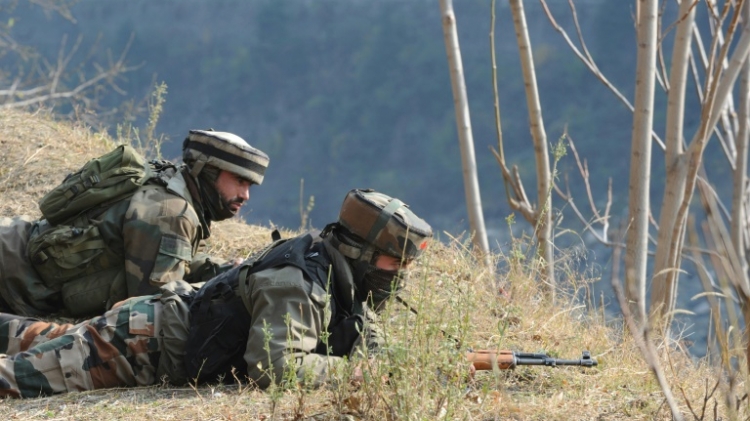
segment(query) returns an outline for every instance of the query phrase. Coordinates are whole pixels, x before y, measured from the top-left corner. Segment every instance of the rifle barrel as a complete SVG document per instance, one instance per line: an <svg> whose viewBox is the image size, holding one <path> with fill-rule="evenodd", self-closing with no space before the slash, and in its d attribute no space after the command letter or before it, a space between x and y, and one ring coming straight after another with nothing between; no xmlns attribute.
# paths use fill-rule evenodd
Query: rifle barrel
<svg viewBox="0 0 750 421"><path fill-rule="evenodd" d="M598 362L592 358L589 351L583 351L581 359L574 360L558 359L550 357L546 354L522 353L515 353L515 366L526 365L557 366L581 366L588 367L597 366Z"/></svg>
<svg viewBox="0 0 750 421"><path fill-rule="evenodd" d="M597 361L592 358L589 351L583 351L580 359L573 360L559 359L553 358L546 354L542 353L532 353L516 352L508 350L493 351L489 350L479 350L467 353L467 358L477 370L490 370L497 368L502 370L509 369L522 365L555 366L575 366L592 367L598 365Z"/></svg>

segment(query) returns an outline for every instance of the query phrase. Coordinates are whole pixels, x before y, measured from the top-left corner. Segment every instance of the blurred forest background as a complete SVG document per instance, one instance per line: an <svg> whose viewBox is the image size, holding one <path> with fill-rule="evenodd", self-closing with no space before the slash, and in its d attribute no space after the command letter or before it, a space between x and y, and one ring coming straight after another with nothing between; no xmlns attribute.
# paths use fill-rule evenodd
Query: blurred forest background
<svg viewBox="0 0 750 421"><path fill-rule="evenodd" d="M115 81L121 90L101 89L94 94L97 106L85 118L113 133L121 124L145 125L144 100L161 81L169 88L156 132L164 134L163 157L179 161L181 144L189 129L211 128L235 133L269 154L272 160L263 185L254 189L243 218L249 223L297 228L310 196L315 198L308 222L317 229L334 218L346 191L354 187L372 187L403 199L418 213L426 216L442 240L463 234L468 228L459 146L439 6L433 0L246 0L112 1L83 0L71 2L70 16L49 12L29 2L5 2L3 22L20 44L29 45L54 61L64 40L69 47L80 35L82 43L74 63L105 62L127 50L126 63L137 68ZM626 217L632 113L580 63L550 24L538 2L525 4L548 139L555 144L567 128L581 156L588 161L594 198L603 207L610 179L613 187L614 228ZM468 91L484 212L491 247L500 251L510 243L509 213L499 167L489 148L496 147L489 40L491 0L461 0L454 3ZM620 0L576 0L578 18L589 50L602 72L632 101L635 76L636 49L632 2ZM534 186L535 166L514 29L507 2L497 2L496 44L498 81L506 159L517 166L527 186ZM556 238L558 247L579 247L592 277L602 275L609 264L609 250L581 233L581 223L568 213L564 202L553 196L553 210L562 218L555 231L573 230ZM558 164L560 184L568 183L573 193L585 201L585 188L570 153ZM706 166L715 181L728 171L714 141L705 155ZM559 23L574 32L568 0L547 0ZM654 150L652 198L663 197L657 181L664 179L663 152ZM689 298L702 288L688 276L679 293ZM663 132L664 115L655 115L655 132ZM62 105L55 111L62 114L82 112ZM519 219L513 229L530 229ZM657 104L666 100L657 94Z"/></svg>
<svg viewBox="0 0 750 421"><path fill-rule="evenodd" d="M100 93L100 118L117 106L121 113L104 120L110 130L135 115L123 104L145 98L155 83L165 82L169 89L157 130L169 137L162 150L166 158L178 158L182 141L190 128L211 128L237 133L272 157L265 183L256 189L246 217L248 222L296 227L300 222L299 207L300 179L304 179L304 195L316 197L311 217L313 225L323 224L333 218L346 191L355 186L377 188L404 199L439 229L457 235L468 228L452 96L438 4L428 0L322 0L110 1L80 0L71 7L74 22L23 1L13 14L15 39L55 58L65 34L69 46L80 34L84 38L77 60L91 60L87 47L98 43L99 62L108 51L117 56L134 37L126 57L129 65L141 65L118 82L125 94ZM567 125L579 149L592 163L596 191L605 191L608 176L624 183L628 168L631 115L575 58L552 28L536 2L529 2L528 15L549 138L554 141ZM489 0L460 0L455 5L469 96L485 215L495 244L507 241L505 218L510 214L496 161L489 148L496 145L489 44L490 8ZM498 2L496 34L500 98L508 156L532 184L535 171L513 25L505 2ZM628 1L583 2L579 10L593 56L627 94L631 90L635 61L634 31ZM566 1L555 1L561 19L569 14Z"/></svg>

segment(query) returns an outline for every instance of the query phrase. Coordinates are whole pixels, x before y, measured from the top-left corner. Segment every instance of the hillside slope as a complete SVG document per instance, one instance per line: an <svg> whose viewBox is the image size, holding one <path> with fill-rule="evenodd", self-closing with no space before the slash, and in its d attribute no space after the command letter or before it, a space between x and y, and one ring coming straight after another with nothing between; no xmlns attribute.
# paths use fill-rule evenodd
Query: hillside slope
<svg viewBox="0 0 750 421"><path fill-rule="evenodd" d="M591 303L581 303L564 294L554 305L546 301L535 278L534 264L520 242L511 256L496 256L502 275L490 276L479 265L460 238L443 245L435 241L410 275L404 297L415 306L417 315L392 302L381 316L380 326L390 334L387 349L372 360L362 361L370 374L360 386L347 382L353 365L335 366L329 387L310 391L291 384L262 393L236 381L228 385L175 388L165 384L147 388L103 390L22 401L0 401L0 419L13 420L134 420L359 419L576 420L672 419L661 392L631 340L618 323L606 325L599 314L589 310ZM116 142L85 127L57 121L45 115L4 110L0 115L0 216L39 215L35 202L47 191L84 162L111 149ZM716 408L718 417L726 417L725 397L718 391L706 397L715 380L714 371L703 362L694 362L676 347L661 346L661 354L671 386L680 392L679 405L684 413ZM507 348L532 352L546 351L560 358L578 358L582 349L590 349L601 365L591 369L574 368L524 367L509 371L482 371L469 381L463 353L470 348ZM235 220L216 224L209 242L212 252L226 258L243 257L267 243L271 228L254 226ZM587 287L588 280L570 273L568 286L574 291ZM739 415L747 416L745 403ZM499 294L500 285L508 293Z"/></svg>

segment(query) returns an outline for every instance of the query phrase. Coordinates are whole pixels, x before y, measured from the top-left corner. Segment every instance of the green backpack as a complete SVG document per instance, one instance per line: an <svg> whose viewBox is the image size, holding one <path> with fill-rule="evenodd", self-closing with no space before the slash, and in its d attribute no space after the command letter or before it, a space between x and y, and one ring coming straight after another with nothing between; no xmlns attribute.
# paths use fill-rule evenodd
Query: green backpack
<svg viewBox="0 0 750 421"><path fill-rule="evenodd" d="M81 213L102 204L109 203L125 198L156 175L151 166L134 148L128 145L121 145L109 153L89 161L78 171L67 176L62 183L44 196L39 203L40 210L45 218L53 225L61 224L77 216Z"/></svg>

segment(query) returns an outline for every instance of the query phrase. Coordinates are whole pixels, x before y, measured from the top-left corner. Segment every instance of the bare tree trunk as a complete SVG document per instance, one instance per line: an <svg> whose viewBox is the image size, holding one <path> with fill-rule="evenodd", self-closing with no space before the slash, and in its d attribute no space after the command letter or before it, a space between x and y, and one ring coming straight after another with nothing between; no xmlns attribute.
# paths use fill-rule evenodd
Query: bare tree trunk
<svg viewBox="0 0 750 421"><path fill-rule="evenodd" d="M684 148L683 127L685 96L693 26L695 15L695 8L692 0L682 0L679 11L680 21L676 30L672 58L672 68L670 72L667 111L667 121L665 141L665 166L667 174L664 196L664 204L661 209L659 226L666 229L659 229L654 268L650 312L662 311L670 307L669 304L676 293L677 281L675 261L670 260L670 250L675 240L672 230L666 228L677 218L678 204L684 200L687 168L684 161Z"/></svg>
<svg viewBox="0 0 750 421"><path fill-rule="evenodd" d="M634 112L629 190L629 212L630 222L627 235L625 279L626 283L626 293L631 312L638 321L645 320L645 300L647 265L648 229L651 152L651 134L652 128L657 44L658 0L637 0L637 41L638 45Z"/></svg>
<svg viewBox="0 0 750 421"><path fill-rule="evenodd" d="M669 248L668 267L654 269L657 275L661 269L666 272L667 293L652 299L652 305L660 307L652 309L651 315L659 315L663 326L668 326L675 306L676 288L679 273L675 268L680 268L687 217L690 203L694 193L697 177L705 147L727 103L728 98L750 50L750 28L746 28L737 42L728 66L724 70L720 63L726 58L731 40L739 20L739 13L733 19L728 30L728 40L717 55L716 60L717 65L709 67L709 79L701 116L701 125L690 142L688 148L678 159L674 168L667 173L667 186L680 186L683 190L682 200L678 202L666 196L662 204L663 212L674 213L674 218L666 220L666 225L660 225L660 233L666 229L671 235L670 243L658 243L658 248Z"/></svg>
<svg viewBox="0 0 750 421"><path fill-rule="evenodd" d="M739 124L738 134L735 139L736 145L736 156L733 186L731 233L731 240L740 263L744 277L743 281L748 285L748 266L746 248L747 243L743 240L748 228L746 217L745 198L747 182L747 162L750 115L750 56L744 62L740 78L739 110L738 114ZM741 304L745 327L743 333L746 350L746 363L750 369L750 340L748 332L750 320L750 297L742 297ZM750 24L750 4L745 0L742 11L744 29L747 31Z"/></svg>
<svg viewBox="0 0 750 421"><path fill-rule="evenodd" d="M544 260L544 276L554 299L555 282L554 257L554 246L552 236L551 192L551 178L547 139L544 127L534 67L532 50L528 32L522 0L509 0L513 17L525 85L529 118L529 126L533 141L535 153L537 177L537 217L536 236L539 247L539 256Z"/></svg>
<svg viewBox="0 0 750 421"><path fill-rule="evenodd" d="M750 117L750 59L745 59L740 77L738 121L738 133L735 139L736 151L735 167L733 177L733 188L731 230L730 231L733 244L738 257L743 266L743 273L748 273L748 268L746 248L747 244L744 240L744 235L747 229L746 212L744 201L745 192L747 185L748 145ZM742 8L743 24L746 29L750 22L750 4L746 1Z"/></svg>
<svg viewBox="0 0 750 421"><path fill-rule="evenodd" d="M474 245L482 254L485 264L490 267L489 249L483 216L477 174L469 109L462 64L461 54L456 27L456 21L451 0L440 0L445 43L451 78L456 118L462 161L463 174L470 227Z"/></svg>

